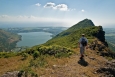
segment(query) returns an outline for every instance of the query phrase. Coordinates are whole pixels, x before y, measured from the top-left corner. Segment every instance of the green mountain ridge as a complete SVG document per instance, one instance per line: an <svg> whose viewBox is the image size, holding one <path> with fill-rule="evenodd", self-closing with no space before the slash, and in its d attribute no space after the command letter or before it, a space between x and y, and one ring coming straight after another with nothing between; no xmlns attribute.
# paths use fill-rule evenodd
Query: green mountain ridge
<svg viewBox="0 0 115 77"><path fill-rule="evenodd" d="M54 44L59 45L72 48L76 48L78 45L78 41L81 36L81 34L83 34L84 33L88 39L89 40L89 44L93 42L96 38L107 46L107 44L105 40L105 32L103 30L102 26L95 26L91 20L87 19L86 19L82 21L81 21L77 24L76 24L64 31L59 34L50 40L45 43L44 45L56 45Z"/></svg>
<svg viewBox="0 0 115 77"><path fill-rule="evenodd" d="M62 32L53 38L49 40L45 43L42 45L49 46L53 46L58 45L64 47L71 48L69 49L74 49L79 47L78 42L81 36L81 34L82 34L84 33L88 40L88 47L92 50L94 50L101 55L111 57L113 56L113 59L115 54L110 50L110 47L109 49L108 44L105 39L105 32L103 30L102 26L95 26L90 24L91 22L92 24L92 21L87 19L84 20L75 25L71 27L65 31ZM77 28L75 29L73 31L73 28ZM87 26L85 25L86 23L87 25ZM79 27L80 25L82 27ZM67 35L62 35L65 34ZM89 26L88 24L89 23ZM79 23L79 26L78 25Z"/></svg>
<svg viewBox="0 0 115 77"><path fill-rule="evenodd" d="M60 36L64 36L68 35L73 32L80 29L84 29L83 28L95 26L93 22L89 19L85 19L81 21L71 27L57 35L56 37Z"/></svg>

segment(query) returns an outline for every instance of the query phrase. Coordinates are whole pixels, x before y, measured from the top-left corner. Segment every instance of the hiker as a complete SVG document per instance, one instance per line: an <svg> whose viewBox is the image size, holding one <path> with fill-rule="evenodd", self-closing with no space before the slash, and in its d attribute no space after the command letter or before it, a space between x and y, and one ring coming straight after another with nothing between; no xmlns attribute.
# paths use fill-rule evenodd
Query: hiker
<svg viewBox="0 0 115 77"><path fill-rule="evenodd" d="M85 34L80 35L82 36L79 40L79 44L81 57L79 58L82 59L84 57L85 47L87 48L87 45L88 41L86 37L85 38Z"/></svg>

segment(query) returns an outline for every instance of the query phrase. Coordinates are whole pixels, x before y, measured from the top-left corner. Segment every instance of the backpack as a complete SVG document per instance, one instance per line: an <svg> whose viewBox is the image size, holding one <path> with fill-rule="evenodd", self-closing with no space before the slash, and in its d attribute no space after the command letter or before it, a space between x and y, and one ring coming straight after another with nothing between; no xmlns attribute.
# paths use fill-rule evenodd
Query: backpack
<svg viewBox="0 0 115 77"><path fill-rule="evenodd" d="M85 38L82 38L81 42L82 46L86 46L87 44L87 42Z"/></svg>

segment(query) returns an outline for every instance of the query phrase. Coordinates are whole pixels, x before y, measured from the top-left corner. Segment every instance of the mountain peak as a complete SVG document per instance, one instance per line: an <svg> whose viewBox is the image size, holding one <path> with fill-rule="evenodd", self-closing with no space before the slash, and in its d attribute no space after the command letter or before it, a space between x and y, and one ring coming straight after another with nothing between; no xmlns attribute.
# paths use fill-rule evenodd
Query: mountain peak
<svg viewBox="0 0 115 77"><path fill-rule="evenodd" d="M87 19L85 19L81 21L69 28L65 31L64 31L56 36L56 37L61 36L69 35L69 34L82 28L90 27L95 26L93 22L92 21L92 20L85 18Z"/></svg>
<svg viewBox="0 0 115 77"><path fill-rule="evenodd" d="M92 21L92 20L86 18L86 19L83 20L79 22L71 27L70 26L70 30L72 28L77 29L75 28L79 29L77 28L83 28L88 27L95 26L93 22Z"/></svg>

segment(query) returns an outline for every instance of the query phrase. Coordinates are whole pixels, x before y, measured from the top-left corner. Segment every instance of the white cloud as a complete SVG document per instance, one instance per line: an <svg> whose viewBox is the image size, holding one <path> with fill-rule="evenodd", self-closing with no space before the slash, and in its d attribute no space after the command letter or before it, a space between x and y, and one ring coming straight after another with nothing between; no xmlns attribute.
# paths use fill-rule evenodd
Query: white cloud
<svg viewBox="0 0 115 77"><path fill-rule="evenodd" d="M42 7L46 8L50 8L55 10L66 11L75 11L77 9L68 8L68 5L64 4L57 4L56 6L56 4L52 2L49 2L47 3ZM34 5L38 6L42 6L41 5L40 3L38 3Z"/></svg>
<svg viewBox="0 0 115 77"><path fill-rule="evenodd" d="M75 9L70 9L71 11L75 11L77 9L73 8Z"/></svg>
<svg viewBox="0 0 115 77"><path fill-rule="evenodd" d="M8 18L10 16L6 15L1 15L0 18Z"/></svg>
<svg viewBox="0 0 115 77"><path fill-rule="evenodd" d="M34 5L38 6L42 6L41 5L40 3L38 3Z"/></svg>
<svg viewBox="0 0 115 77"><path fill-rule="evenodd" d="M69 26L73 25L76 21L77 20L71 19L63 18L65 19L60 18L46 17L41 17L31 16L33 15L29 16L21 16L23 15L17 16L11 16L5 15L1 15L0 18L0 22L7 23L7 22L16 23L58 23L65 24L65 26Z"/></svg>
<svg viewBox="0 0 115 77"><path fill-rule="evenodd" d="M84 8L83 10L82 8L81 12L85 12Z"/></svg>
<svg viewBox="0 0 115 77"><path fill-rule="evenodd" d="M47 5L44 6L44 8L54 8L55 7L55 3L49 2L45 4Z"/></svg>
<svg viewBox="0 0 115 77"><path fill-rule="evenodd" d="M11 16L5 15L1 15L0 18L0 23L21 23L19 24L24 23L29 23L27 24L32 23L32 24L35 23L39 23L37 24L42 23L46 23L47 24L51 23L50 26L52 24L54 26L58 26L62 25L63 26L67 26L65 27L73 25L76 21L76 20L69 18L63 18L65 19L60 18L48 17L44 17L30 16L21 16L23 15L17 16ZM71 23L71 21L72 21L72 22Z"/></svg>
<svg viewBox="0 0 115 77"><path fill-rule="evenodd" d="M70 20L58 18L50 17L43 17L31 16L33 15L29 16L21 16L23 15L17 16L11 16L5 15L1 15L0 18L0 22L66 22L67 20L67 22L71 20L70 18Z"/></svg>
<svg viewBox="0 0 115 77"><path fill-rule="evenodd" d="M66 4L60 4L56 5L55 3L49 2L45 4L47 5L44 6L44 8L51 8L56 10L65 11L69 11L70 10Z"/></svg>
<svg viewBox="0 0 115 77"><path fill-rule="evenodd" d="M67 5L65 4L60 4L56 6L53 8L61 10L62 11L68 11L69 10Z"/></svg>

